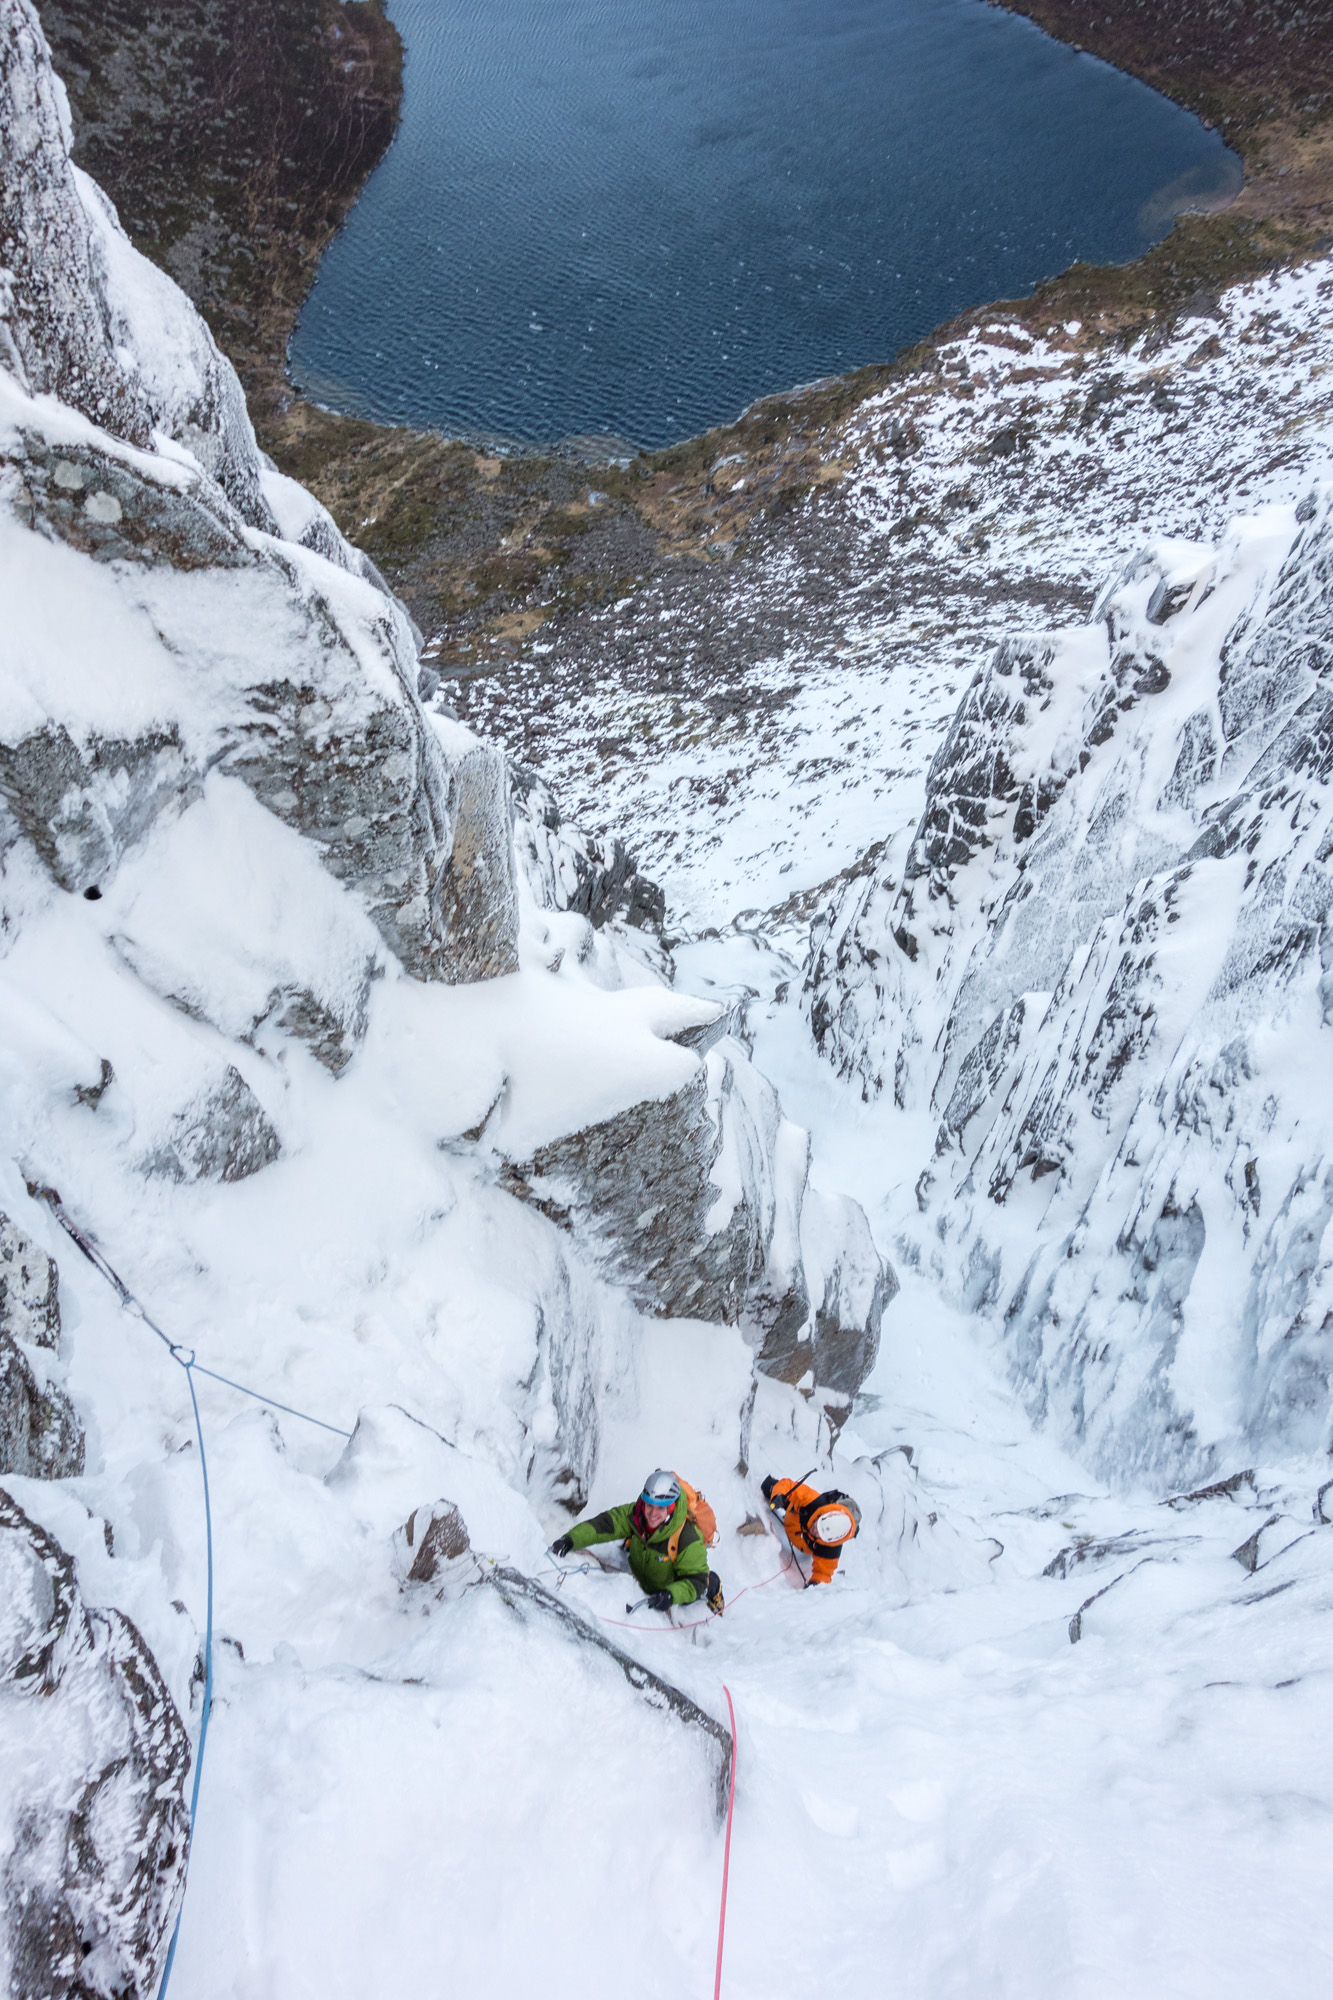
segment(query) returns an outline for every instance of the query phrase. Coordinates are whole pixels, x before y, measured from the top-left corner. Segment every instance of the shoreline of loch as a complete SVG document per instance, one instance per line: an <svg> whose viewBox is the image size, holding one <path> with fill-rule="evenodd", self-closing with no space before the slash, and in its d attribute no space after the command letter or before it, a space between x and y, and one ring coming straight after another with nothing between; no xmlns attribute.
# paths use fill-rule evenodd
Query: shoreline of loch
<svg viewBox="0 0 1333 2000"><path fill-rule="evenodd" d="M755 536L768 540L817 492L840 483L839 440L861 403L893 384L928 371L940 347L996 317L1089 351L1206 307L1222 288L1318 251L1333 228L1333 10L1326 0L1293 25L1267 0L1239 21L1222 0L1182 0L1166 26L1145 0L1059 0L989 0L1159 89L1216 129L1245 165L1245 186L1224 210L1182 217L1153 249L1126 266L1073 266L1020 299L991 301L959 315L887 361L758 400L735 420L623 465L597 464L593 495L588 454L499 449L332 413L300 396L285 377L286 345L321 253L393 137L401 96L402 47L378 0L280 0L260 97L230 186L215 164L172 186L181 164L168 145L108 168L107 132L144 130L142 53L132 96L114 60L127 24L160 62L159 100L212 104L214 136L245 121L235 75L220 58L229 32L251 49L256 0L193 0L213 39L170 36L168 18L117 0L94 16L83 0L48 0L41 13L61 65L85 56L85 81L69 76L80 156L111 189L133 238L186 285L242 373L261 442L282 469L310 487L387 577L431 637L431 664L464 683L523 658L536 632L638 589L670 565L729 566ZM264 164L263 118L279 133L328 125L346 141ZM732 468L721 494L712 475L722 459Z"/></svg>

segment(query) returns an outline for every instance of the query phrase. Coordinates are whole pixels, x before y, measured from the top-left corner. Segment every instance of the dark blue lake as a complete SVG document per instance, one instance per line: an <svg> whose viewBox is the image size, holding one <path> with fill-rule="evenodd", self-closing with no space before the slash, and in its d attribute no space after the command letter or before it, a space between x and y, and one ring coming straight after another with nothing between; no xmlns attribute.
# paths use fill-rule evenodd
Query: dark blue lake
<svg viewBox="0 0 1333 2000"><path fill-rule="evenodd" d="M881 360L964 307L1022 293L1075 260L1126 261L1161 237L1178 208L1236 190L1241 170L1214 133L1142 84L1048 39L1024 20L974 0L390 0L407 52L402 130L323 262L291 347L293 378L325 404L389 421L538 442L604 432L653 448L734 417L756 396Z"/></svg>

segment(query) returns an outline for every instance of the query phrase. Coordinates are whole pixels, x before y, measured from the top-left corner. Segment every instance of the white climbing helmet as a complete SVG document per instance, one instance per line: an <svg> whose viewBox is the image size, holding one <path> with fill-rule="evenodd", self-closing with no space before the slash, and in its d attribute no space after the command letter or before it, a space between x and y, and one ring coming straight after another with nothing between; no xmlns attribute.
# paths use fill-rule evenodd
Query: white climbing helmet
<svg viewBox="0 0 1333 2000"><path fill-rule="evenodd" d="M840 1546L855 1536L858 1526L856 1506L854 1502L841 1497L836 1501L822 1508L811 1518L808 1531L811 1539L825 1546Z"/></svg>
<svg viewBox="0 0 1333 2000"><path fill-rule="evenodd" d="M645 1505L674 1507L681 1491L679 1480L672 1470L658 1468L652 1472L644 1482L641 1498Z"/></svg>

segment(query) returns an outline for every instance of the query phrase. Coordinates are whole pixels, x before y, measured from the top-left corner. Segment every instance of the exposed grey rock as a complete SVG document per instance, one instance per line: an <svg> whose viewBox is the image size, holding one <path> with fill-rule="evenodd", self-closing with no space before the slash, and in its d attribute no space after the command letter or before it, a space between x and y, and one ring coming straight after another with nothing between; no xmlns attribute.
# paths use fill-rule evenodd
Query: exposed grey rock
<svg viewBox="0 0 1333 2000"><path fill-rule="evenodd" d="M531 771L515 765L509 773L517 856L542 908L573 911L586 917L595 929L617 923L652 934L660 941L665 915L664 892L640 873L637 863L620 839L593 835L564 819L549 788Z"/></svg>
<svg viewBox="0 0 1333 2000"><path fill-rule="evenodd" d="M148 444L151 427L146 401L115 355L101 265L68 160L69 139L63 107L36 12L25 0L6 0L0 11L0 96L7 138L0 174L0 267L4 273L0 304L7 358L35 392L54 394L104 427L140 445Z"/></svg>
<svg viewBox="0 0 1333 2000"><path fill-rule="evenodd" d="M812 1211L817 1209L824 1268L822 1286L816 1292L812 1345L812 1372L816 1385L845 1399L848 1414L852 1399L873 1369L879 1351L881 1322L884 1310L900 1290L897 1274L876 1250L864 1212L848 1198L823 1196L807 1189L802 1214L802 1235L807 1273L819 1268L811 1245Z"/></svg>
<svg viewBox="0 0 1333 2000"><path fill-rule="evenodd" d="M51 1350L58 1348L61 1326L58 1271L55 1261L15 1225L8 1216L0 1212L0 1333Z"/></svg>
<svg viewBox="0 0 1333 2000"><path fill-rule="evenodd" d="M446 977L453 962L439 906L454 830L450 809L450 772L413 699L367 703L353 655L345 654L347 699L328 685L283 679L257 685L250 696L250 711L222 767L245 782L265 806L301 834L318 842L328 871L360 892L384 938L410 972L420 977ZM345 643L323 607L316 601L309 608L325 653Z"/></svg>
<svg viewBox="0 0 1333 2000"><path fill-rule="evenodd" d="M360 978L333 996L319 995L309 987L287 985L273 991L267 1011L255 1022L250 1039L258 1040L264 1028L269 1025L306 1043L317 1060L335 1076L342 1074L365 1033L371 987L380 969L371 957L363 962Z"/></svg>
<svg viewBox="0 0 1333 2000"><path fill-rule="evenodd" d="M733 1243L725 1233L715 1244L708 1240L703 1217L714 1196L708 1178L719 1141L707 1107L707 1078L702 1066L682 1089L667 1098L639 1103L610 1119L557 1139L506 1171L503 1184L561 1225L576 1230L610 1275L626 1285L645 1311L735 1322L738 1318L749 1269L737 1270Z"/></svg>
<svg viewBox="0 0 1333 2000"><path fill-rule="evenodd" d="M742 1326L764 1371L846 1404L874 1363L883 1310L898 1283L875 1251L864 1216L853 1201L823 1197L808 1187L809 1146L806 1134L783 1119L776 1095L734 1042L722 1041L683 1087L665 1099L641 1101L614 1117L543 1146L526 1162L506 1164L501 1183L572 1233L607 1274L625 1285L645 1312Z"/></svg>
<svg viewBox="0 0 1333 2000"><path fill-rule="evenodd" d="M440 921L444 939L443 976L453 983L503 976L518 970L518 925L514 852L507 799L505 761L498 749L475 738L463 743L466 732L458 730L458 745L451 758L451 811L454 829L452 846L442 874L439 891Z"/></svg>
<svg viewBox="0 0 1333 2000"><path fill-rule="evenodd" d="M6 1856L0 1898L5 1990L15 2000L93 2000L93 1995L145 2000L155 1993L183 1881L189 1830L185 1790L191 1760L186 1731L151 1654L133 1624L117 1611L86 1610L80 1598L72 1559L4 1492L0 1490L0 1759L10 1776L0 1800Z"/></svg>
<svg viewBox="0 0 1333 2000"><path fill-rule="evenodd" d="M71 164L67 113L36 12L27 0L3 0L0 10L0 94L8 143L0 162L0 356L34 392L53 394L120 439L147 448L155 430L186 446L250 525L272 531L275 524L260 490L260 461L240 386L204 325L172 283L132 252L104 195ZM148 341L134 338L146 308L154 321Z"/></svg>
<svg viewBox="0 0 1333 2000"><path fill-rule="evenodd" d="M84 1470L85 1444L82 1426L68 1396L55 1384L41 1384L17 1342L6 1332L0 1332L0 1474L11 1473L36 1478L52 1479L78 1476Z"/></svg>
<svg viewBox="0 0 1333 2000"><path fill-rule="evenodd" d="M31 430L4 457L4 490L10 510L48 540L58 541L103 563L111 560L183 569L251 567L261 559L244 539L242 518L229 507L219 487L201 478L182 483L150 475L143 465L88 444L53 443Z"/></svg>
<svg viewBox="0 0 1333 2000"><path fill-rule="evenodd" d="M74 893L103 884L115 871L126 848L142 837L162 810L197 794L200 781L174 729L156 731L137 740L94 738L79 747L64 728L55 725L12 744L0 743L0 788L18 827L31 841L59 886Z"/></svg>
<svg viewBox="0 0 1333 2000"><path fill-rule="evenodd" d="M169 1130L142 1162L143 1172L181 1182L216 1179L231 1183L249 1177L281 1156L281 1142L262 1105L238 1071L229 1065L219 1082L205 1089L172 1117Z"/></svg>

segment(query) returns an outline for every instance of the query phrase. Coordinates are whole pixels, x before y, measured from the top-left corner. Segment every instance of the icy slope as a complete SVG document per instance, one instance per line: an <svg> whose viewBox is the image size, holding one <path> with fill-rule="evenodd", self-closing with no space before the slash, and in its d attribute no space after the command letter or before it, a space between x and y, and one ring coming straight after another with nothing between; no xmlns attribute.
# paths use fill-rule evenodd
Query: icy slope
<svg viewBox="0 0 1333 2000"><path fill-rule="evenodd" d="M647 1463L679 1456L718 1504L729 1611L695 1638L626 1612L629 1579L618 1569L571 1575L562 1595L718 1715L729 1685L739 1714L740 1759L723 1992L748 2000L778 1991L903 1993L911 1999L1238 2000L1270 1981L1290 2000L1317 2000L1333 1946L1323 1882L1330 1791L1322 1748L1333 1540L1316 1521L1314 1467L1258 1474L1226 1493L1169 1506L1110 1497L1052 1447L1042 1447L978 1357L968 1329L915 1287L909 1302L930 1359L882 1364L883 1408L865 1415L830 1470L861 1495L868 1525L831 1590L796 1591L773 1536L737 1534L755 1491L735 1474L736 1414L749 1362L703 1329L659 1324L640 1343L637 1405L608 1405L597 1499L629 1493ZM194 1996L363 1993L440 1980L464 1997L537 1988L563 2000L709 1989L721 1868L707 1755L675 1723L636 1705L615 1671L530 1619L518 1624L480 1581L451 1601L397 1588L384 1556L390 1527L424 1493L453 1495L478 1546L555 1580L507 1497L400 1416L374 1413L335 1472L283 1487L282 1538L264 1526L241 1424L227 1431L226 1505L253 1528L227 1582L245 1662L225 1645L209 1807L202 1821L177 1977ZM766 1384L750 1422L752 1464L801 1471L817 1453L801 1399Z"/></svg>

